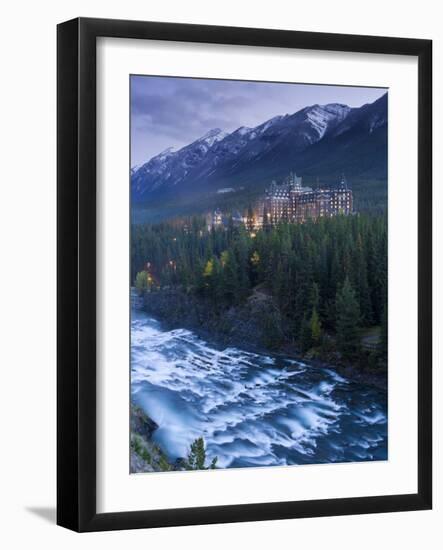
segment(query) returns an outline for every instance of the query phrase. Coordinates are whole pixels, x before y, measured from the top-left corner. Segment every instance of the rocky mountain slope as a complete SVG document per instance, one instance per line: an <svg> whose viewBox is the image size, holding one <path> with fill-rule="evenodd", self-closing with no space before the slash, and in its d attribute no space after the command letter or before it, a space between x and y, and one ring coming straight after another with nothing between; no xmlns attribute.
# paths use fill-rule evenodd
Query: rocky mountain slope
<svg viewBox="0 0 443 550"><path fill-rule="evenodd" d="M344 172L349 179L362 178L386 181L387 175L387 94L373 103L355 109L343 104L312 105L290 115L277 116L253 128L241 127L228 135L217 127L177 152L169 148L131 172L132 200L135 205L154 203L158 200L180 202L191 200L195 203L227 188L234 192L261 193L273 177L278 180L285 177L291 169L311 181L333 182Z"/></svg>

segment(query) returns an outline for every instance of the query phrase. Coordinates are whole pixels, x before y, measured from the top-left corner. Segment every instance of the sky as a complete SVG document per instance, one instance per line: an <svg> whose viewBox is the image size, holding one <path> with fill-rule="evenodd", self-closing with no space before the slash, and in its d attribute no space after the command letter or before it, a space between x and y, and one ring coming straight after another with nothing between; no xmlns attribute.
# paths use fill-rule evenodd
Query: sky
<svg viewBox="0 0 443 550"><path fill-rule="evenodd" d="M171 146L176 150L197 139L213 128L219 128L226 132L231 132L241 126L253 127L277 115L291 114L307 106L315 104L343 103L353 107L358 107L366 103L371 103L386 93L386 89L321 85L277 83L148 76L131 76L131 167L142 164Z"/></svg>

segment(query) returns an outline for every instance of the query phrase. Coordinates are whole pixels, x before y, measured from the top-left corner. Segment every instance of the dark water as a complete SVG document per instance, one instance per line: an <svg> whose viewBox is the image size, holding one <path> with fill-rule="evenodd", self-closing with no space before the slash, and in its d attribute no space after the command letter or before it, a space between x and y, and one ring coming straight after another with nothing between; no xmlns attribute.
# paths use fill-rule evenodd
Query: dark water
<svg viewBox="0 0 443 550"><path fill-rule="evenodd" d="M139 311L133 309L131 329L131 386L133 398L159 426L153 436L172 460L186 456L190 445L195 438L203 436L206 442L208 458L218 456L218 467L240 467L377 460L387 460L387 402L385 392L345 379L329 369L310 367L300 362L273 356L250 353L237 348L218 350L189 331L181 329L165 331L158 322Z"/></svg>

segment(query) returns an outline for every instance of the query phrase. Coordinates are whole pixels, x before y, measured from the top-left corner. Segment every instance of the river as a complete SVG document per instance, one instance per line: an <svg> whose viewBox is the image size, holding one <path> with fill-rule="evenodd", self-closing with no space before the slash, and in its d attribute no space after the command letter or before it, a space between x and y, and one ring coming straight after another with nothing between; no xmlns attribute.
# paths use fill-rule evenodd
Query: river
<svg viewBox="0 0 443 550"><path fill-rule="evenodd" d="M312 367L301 362L267 353L259 354L232 347L221 350L203 340L187 329L166 330L159 322L133 307L131 323L131 397L159 426L153 436L171 460L186 456L192 441L201 436L205 439L208 459L218 457L217 467L247 467L377 460L387 460L387 405L386 392L342 377L332 369Z"/></svg>

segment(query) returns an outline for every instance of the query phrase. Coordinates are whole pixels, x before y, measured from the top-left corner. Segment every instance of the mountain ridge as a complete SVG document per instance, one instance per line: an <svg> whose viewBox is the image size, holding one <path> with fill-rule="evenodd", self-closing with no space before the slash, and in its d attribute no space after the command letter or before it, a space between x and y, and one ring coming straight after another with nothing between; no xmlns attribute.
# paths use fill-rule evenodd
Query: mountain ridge
<svg viewBox="0 0 443 550"><path fill-rule="evenodd" d="M173 197L177 201L187 201L186 194L198 202L201 197L216 193L219 188L245 189L251 194L261 192L271 179L282 179L291 169L307 179L320 178L324 181L334 180L344 171L348 177L387 181L387 93L374 102L357 108L352 108L342 103L316 104L308 106L292 114L277 115L252 128L241 126L229 134L218 128L212 129L196 140L176 151L170 148L153 157L131 173L132 202L139 205Z"/></svg>

